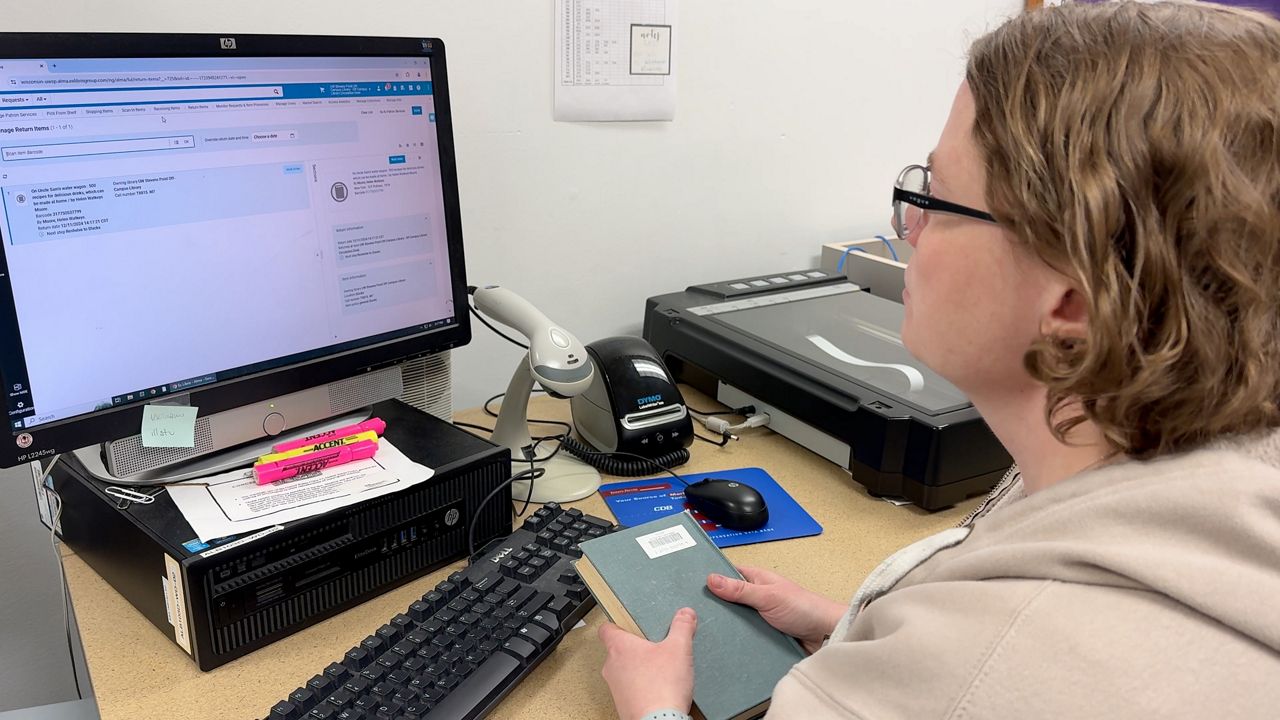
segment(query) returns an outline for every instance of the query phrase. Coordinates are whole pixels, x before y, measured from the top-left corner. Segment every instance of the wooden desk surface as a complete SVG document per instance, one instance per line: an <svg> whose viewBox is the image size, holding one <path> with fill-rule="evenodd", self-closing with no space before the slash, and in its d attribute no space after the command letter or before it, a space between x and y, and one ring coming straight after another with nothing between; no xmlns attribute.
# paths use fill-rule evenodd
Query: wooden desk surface
<svg viewBox="0 0 1280 720"><path fill-rule="evenodd" d="M450 574L464 565L458 562L205 674L188 657L73 553L66 552L66 572L97 700L103 720L182 717L191 720L264 717L271 706ZM890 553L915 540L956 524L977 503L976 499L932 515L912 506L898 507L871 497L841 469L766 429L756 429L722 449L696 441L691 449L693 459L679 471L699 472L752 466L765 468L825 529L817 536L730 548L725 553L736 564L769 567L841 603L850 598L865 575ZM604 657L595 633L604 616L597 608L586 616L587 627L570 632L559 647L501 703L491 717L560 720L570 706L576 718L614 717L612 705L599 672ZM568 403L538 396L530 404L533 417L568 419ZM607 519L613 519L599 494L568 505ZM479 410L458 413L459 420L492 425ZM685 392L693 407L710 407L715 404L691 389Z"/></svg>

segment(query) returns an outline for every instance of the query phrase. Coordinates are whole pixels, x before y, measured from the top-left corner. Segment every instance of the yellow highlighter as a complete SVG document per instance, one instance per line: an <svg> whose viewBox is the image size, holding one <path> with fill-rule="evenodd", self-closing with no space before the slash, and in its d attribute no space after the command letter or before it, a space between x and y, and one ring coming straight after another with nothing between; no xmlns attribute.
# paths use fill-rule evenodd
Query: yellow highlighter
<svg viewBox="0 0 1280 720"><path fill-rule="evenodd" d="M371 430L342 437L324 441L296 448L259 457L255 464L259 464L276 462L308 453L339 447L365 441L377 442L378 434Z"/></svg>

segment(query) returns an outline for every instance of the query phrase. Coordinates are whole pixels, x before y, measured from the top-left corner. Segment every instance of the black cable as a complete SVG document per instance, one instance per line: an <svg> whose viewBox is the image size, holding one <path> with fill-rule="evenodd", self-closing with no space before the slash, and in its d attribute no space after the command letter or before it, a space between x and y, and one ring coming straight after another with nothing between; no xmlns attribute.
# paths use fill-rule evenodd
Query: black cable
<svg viewBox="0 0 1280 720"><path fill-rule="evenodd" d="M593 450L583 443L571 437L565 437L560 446L571 454L608 474L626 477L633 477L653 472L648 467L656 467L662 472L668 473L687 486L687 482L668 468L688 462L690 455L687 449L680 448L657 457L651 458L632 453L619 451L607 452ZM624 456L641 462L620 460L617 456Z"/></svg>
<svg viewBox="0 0 1280 720"><path fill-rule="evenodd" d="M699 435L695 430L694 435L695 439L720 447L725 447L732 438L731 434L725 433L721 434L721 439L718 441Z"/></svg>
<svg viewBox="0 0 1280 720"><path fill-rule="evenodd" d="M474 533L480 514L487 503L499 492L514 482L524 479L535 479L546 472L541 467L530 470L525 470L515 474L498 485L479 503L468 528L468 564L470 564L475 554L474 541Z"/></svg>
<svg viewBox="0 0 1280 720"><path fill-rule="evenodd" d="M512 338L499 330L495 327L469 302L468 307L471 313L484 325L496 334L509 342L518 346L528 351L528 346Z"/></svg>
<svg viewBox="0 0 1280 720"><path fill-rule="evenodd" d="M531 470L535 468L535 463L542 462L547 462L557 455L563 445L563 441L569 435L565 434L564 435L548 436L536 439L529 451L530 456L529 461ZM545 457L541 458L536 457L538 446L543 442L549 440L558 440L559 442L554 450ZM530 479L528 491L520 509L516 514L517 519L525 514L528 510L531 500L535 479ZM513 501L513 511L514 509L514 499Z"/></svg>
<svg viewBox="0 0 1280 720"><path fill-rule="evenodd" d="M560 420L542 419L527 418L525 423L557 425L564 428L567 432L571 432L573 428L571 424ZM494 400L504 397L505 392L492 396L486 400L482 407L484 412L489 416L494 418L498 417L498 413L489 407ZM539 393L547 392L541 388L535 388L532 392ZM556 436L545 436L551 438Z"/></svg>

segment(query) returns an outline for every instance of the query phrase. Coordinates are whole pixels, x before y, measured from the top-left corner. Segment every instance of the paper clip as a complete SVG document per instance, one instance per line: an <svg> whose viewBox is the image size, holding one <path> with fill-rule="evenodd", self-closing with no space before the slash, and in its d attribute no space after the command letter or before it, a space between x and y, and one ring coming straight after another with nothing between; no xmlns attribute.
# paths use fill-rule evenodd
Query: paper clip
<svg viewBox="0 0 1280 720"><path fill-rule="evenodd" d="M131 503L148 504L152 503L155 499L154 494L150 495L126 488L115 486L110 486L105 489L105 493L110 496L118 499L116 507L121 510L126 509Z"/></svg>

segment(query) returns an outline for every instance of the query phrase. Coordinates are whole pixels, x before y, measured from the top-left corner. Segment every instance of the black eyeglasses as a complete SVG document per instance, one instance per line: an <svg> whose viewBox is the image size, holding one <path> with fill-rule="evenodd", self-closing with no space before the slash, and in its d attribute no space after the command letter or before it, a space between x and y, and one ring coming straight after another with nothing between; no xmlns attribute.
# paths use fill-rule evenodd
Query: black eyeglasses
<svg viewBox="0 0 1280 720"><path fill-rule="evenodd" d="M909 165L900 173L894 186L893 197L893 225L899 239L904 241L923 225L925 212L941 212L968 217L992 223L998 223L990 213L932 197L929 193L931 172L927 166Z"/></svg>

